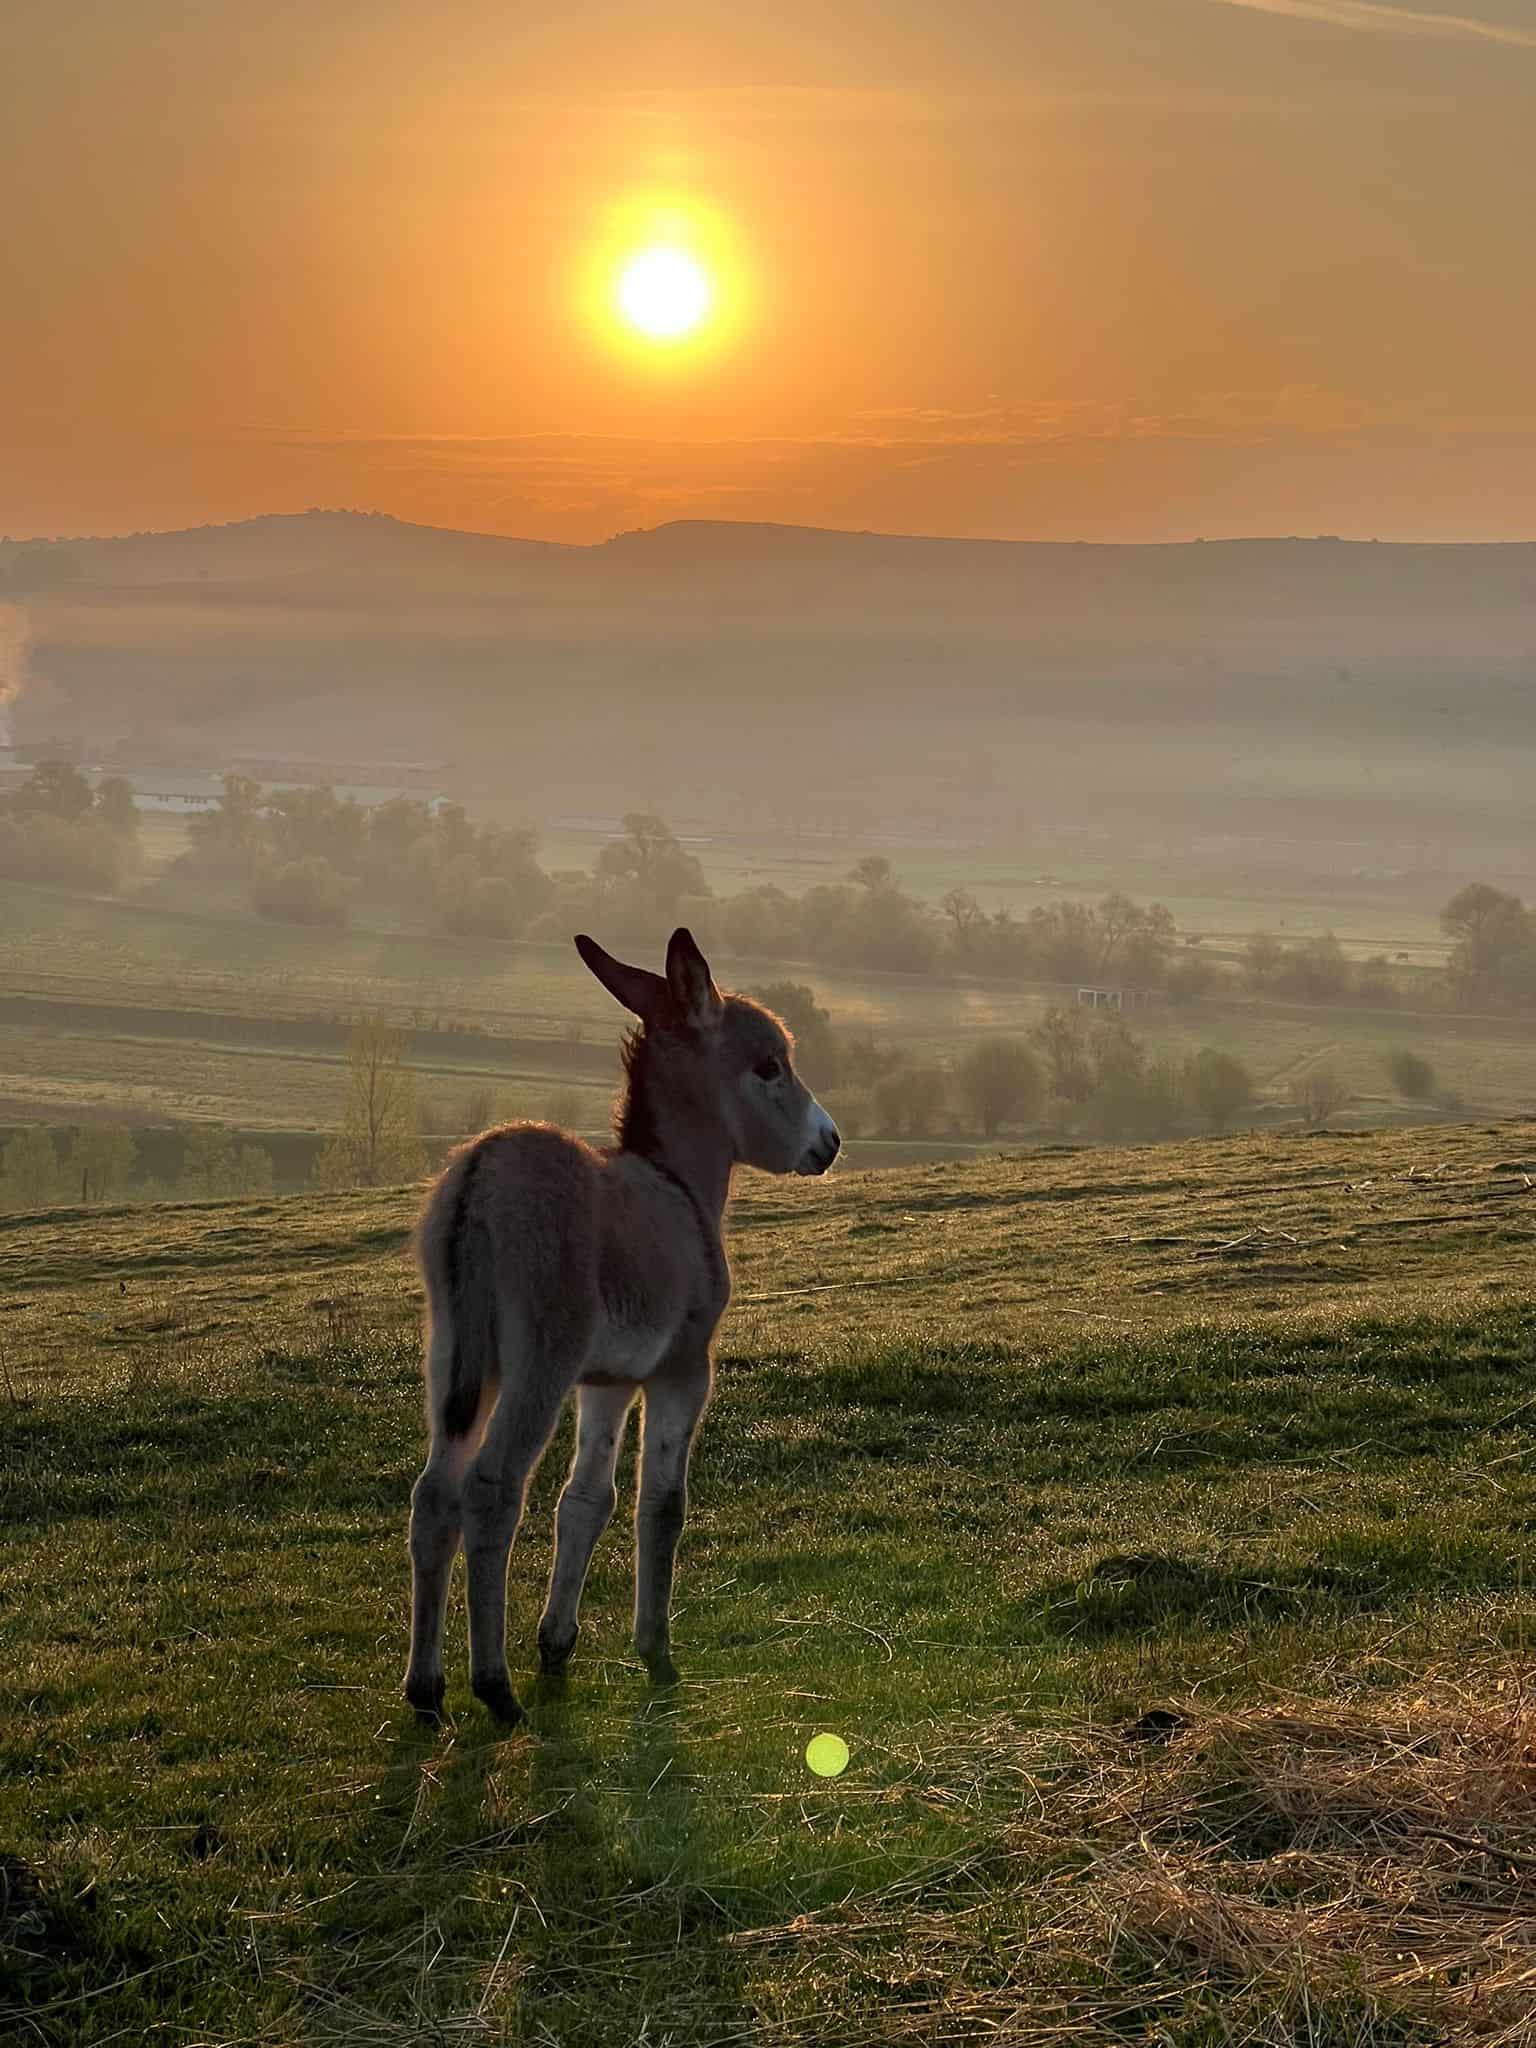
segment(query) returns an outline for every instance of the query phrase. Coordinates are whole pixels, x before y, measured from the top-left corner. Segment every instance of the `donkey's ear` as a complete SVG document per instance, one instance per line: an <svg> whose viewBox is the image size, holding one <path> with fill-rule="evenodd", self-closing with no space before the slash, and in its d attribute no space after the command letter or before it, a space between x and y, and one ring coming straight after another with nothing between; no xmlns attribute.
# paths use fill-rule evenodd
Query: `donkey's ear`
<svg viewBox="0 0 1536 2048"><path fill-rule="evenodd" d="M582 961L612 996L644 1021L648 1021L654 1016L667 992L667 982L653 972L621 962L589 936L579 933L574 941Z"/></svg>
<svg viewBox="0 0 1536 2048"><path fill-rule="evenodd" d="M666 965L666 981L674 1003L685 1021L696 1028L703 1028L717 1020L723 1007L723 1000L713 981L708 964L689 930L681 927L674 931L668 946Z"/></svg>

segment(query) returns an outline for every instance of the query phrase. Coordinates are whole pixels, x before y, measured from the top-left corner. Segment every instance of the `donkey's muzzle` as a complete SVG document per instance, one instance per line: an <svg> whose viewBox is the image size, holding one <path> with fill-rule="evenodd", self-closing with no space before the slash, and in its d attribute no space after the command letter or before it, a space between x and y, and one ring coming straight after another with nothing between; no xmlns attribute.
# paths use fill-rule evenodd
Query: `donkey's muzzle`
<svg viewBox="0 0 1536 2048"><path fill-rule="evenodd" d="M803 1176L818 1176L828 1171L841 1148L840 1134L833 1128L803 1155L796 1169L797 1173Z"/></svg>
<svg viewBox="0 0 1536 2048"><path fill-rule="evenodd" d="M808 1119L805 1148L794 1169L801 1176L821 1175L827 1171L840 1150L841 1140L836 1126L819 1103L811 1099L808 1106Z"/></svg>

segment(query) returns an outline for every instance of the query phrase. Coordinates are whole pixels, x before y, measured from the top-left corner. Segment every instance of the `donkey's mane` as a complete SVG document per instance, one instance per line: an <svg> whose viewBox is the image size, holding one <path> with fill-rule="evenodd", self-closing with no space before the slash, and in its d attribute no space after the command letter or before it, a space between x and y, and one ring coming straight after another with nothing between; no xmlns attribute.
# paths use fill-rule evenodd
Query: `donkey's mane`
<svg viewBox="0 0 1536 2048"><path fill-rule="evenodd" d="M624 1082L614 1109L614 1130L617 1141L623 1149L648 1156L659 1147L660 1131L651 1095L649 1068L650 1045L644 1025L637 1025L626 1032L621 1044L620 1053Z"/></svg>

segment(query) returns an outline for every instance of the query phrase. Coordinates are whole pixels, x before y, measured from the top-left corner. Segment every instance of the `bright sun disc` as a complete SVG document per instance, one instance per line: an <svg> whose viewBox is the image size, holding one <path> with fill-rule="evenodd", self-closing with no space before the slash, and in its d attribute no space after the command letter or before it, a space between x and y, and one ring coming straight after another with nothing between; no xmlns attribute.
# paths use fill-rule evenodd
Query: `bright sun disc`
<svg viewBox="0 0 1536 2048"><path fill-rule="evenodd" d="M616 301L625 320L638 331L655 340L679 339L694 330L708 313L712 297L711 282L702 267L687 251L675 246L655 245L636 253L625 265L618 279Z"/></svg>

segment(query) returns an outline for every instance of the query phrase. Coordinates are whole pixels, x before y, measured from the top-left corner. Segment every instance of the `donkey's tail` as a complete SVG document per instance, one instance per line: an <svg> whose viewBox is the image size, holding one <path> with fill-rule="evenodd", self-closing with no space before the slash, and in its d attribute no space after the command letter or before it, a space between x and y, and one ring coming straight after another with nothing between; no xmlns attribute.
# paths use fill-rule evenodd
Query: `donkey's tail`
<svg viewBox="0 0 1536 2048"><path fill-rule="evenodd" d="M431 1425L456 1441L469 1436L498 1391L500 1375L493 1238L475 1200L481 1149L473 1144L457 1157L434 1189L418 1230L417 1249L428 1300L430 1327L426 1361L428 1411Z"/></svg>

